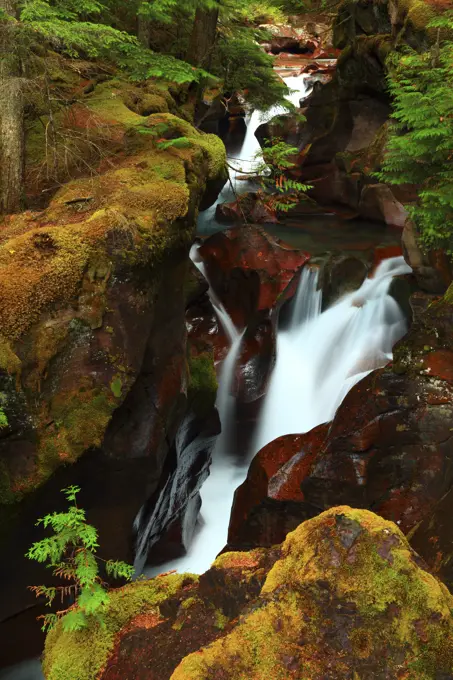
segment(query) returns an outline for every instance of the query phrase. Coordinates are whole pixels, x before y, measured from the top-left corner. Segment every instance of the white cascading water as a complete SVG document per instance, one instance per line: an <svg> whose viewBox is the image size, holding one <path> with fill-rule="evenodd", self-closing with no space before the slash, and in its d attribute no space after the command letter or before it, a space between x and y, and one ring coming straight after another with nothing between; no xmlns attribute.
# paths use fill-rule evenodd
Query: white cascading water
<svg viewBox="0 0 453 680"><path fill-rule="evenodd" d="M396 257L384 261L379 265L372 278L366 279L359 290L346 295L334 305L321 313L320 293L317 289L317 272L306 267L301 278L289 328L278 333L276 362L260 420L253 448L255 452L278 437L286 434L307 432L316 426L332 419L337 409L350 389L368 373L391 360L393 344L404 335L406 328L404 316L398 304L388 292L392 277L411 272L403 257Z"/></svg>
<svg viewBox="0 0 453 680"><path fill-rule="evenodd" d="M228 441L234 421L235 398L232 393L235 370L243 336L243 332L237 330L223 305L210 286L205 266L198 252L198 244L193 245L190 255L192 260L209 284L209 296L218 318L230 342L230 348L223 362L218 381L218 391L216 404L223 429L217 440L213 451L209 477L203 485L200 494L202 502L199 531L195 535L191 546L185 556L169 561L158 567L147 568L145 573L149 577L174 569L180 572L202 573L207 570L226 541L231 506L234 492L238 484L237 477L238 468L232 465L229 453ZM248 469L244 466L244 477Z"/></svg>
<svg viewBox="0 0 453 680"><path fill-rule="evenodd" d="M250 457L240 465L232 458L229 443L229 436L234 425L234 415L235 399L232 393L232 387L235 369L241 346L243 334L238 332L224 307L209 284L205 266L198 252L198 245L194 244L190 253L191 258L209 285L209 296L221 324L231 344L230 349L220 371L218 394L216 403L222 426L222 432L218 439L214 450L210 474L200 492L202 502L200 527L187 554L181 558L169 561L158 567L148 567L145 571L146 575L151 577L165 571L175 569L180 572L189 571L195 573L202 573L208 569L218 553L225 545L227 537L230 512L235 489L245 479L250 461ZM256 153L262 149L255 135L257 127L285 109L275 107L264 114L260 111L254 111L248 120L246 134L240 151L241 163L240 168L236 158L229 159L237 169L230 172L231 181L238 194L252 188L251 183L237 181L237 176L253 167ZM234 200L235 196L228 181L216 203L199 215L199 226L215 222L214 217L217 204ZM299 100L308 94L305 75L283 79L292 91L288 98L294 105L299 106Z"/></svg>
<svg viewBox="0 0 453 680"><path fill-rule="evenodd" d="M294 302L290 323L290 328L296 328L306 321L318 316L321 312L322 300L322 291L317 289L318 283L318 270L309 266L303 268Z"/></svg>
<svg viewBox="0 0 453 680"><path fill-rule="evenodd" d="M216 209L218 204L235 201L237 196L242 193L256 190L256 182L236 179L248 172L253 172L253 168L256 164L255 155L261 151L261 147L255 135L258 127L278 114L287 112L283 107L275 106L264 113L259 110L255 110L246 119L247 126L245 136L241 145L233 155L228 157L230 169L230 180L225 185L213 206L200 213L198 226L201 233L213 233L219 230L220 226L216 221L215 216ZM298 108L300 100L309 94L307 87L307 75L299 75L297 76L289 76L283 79L292 92L286 98Z"/></svg>

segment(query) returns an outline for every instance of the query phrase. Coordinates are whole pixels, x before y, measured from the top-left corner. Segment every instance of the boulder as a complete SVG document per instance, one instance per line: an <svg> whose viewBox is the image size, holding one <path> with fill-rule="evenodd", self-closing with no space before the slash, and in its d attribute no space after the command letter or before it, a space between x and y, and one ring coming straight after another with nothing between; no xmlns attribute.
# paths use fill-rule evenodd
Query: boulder
<svg viewBox="0 0 453 680"><path fill-rule="evenodd" d="M269 317L268 312L263 310L247 327L244 337L237 367L235 392L236 396L241 403L248 403L256 401L266 394L276 355L276 328Z"/></svg>
<svg viewBox="0 0 453 680"><path fill-rule="evenodd" d="M335 301L347 293L358 290L368 275L368 268L367 263L357 257L342 255L331 255L323 267L322 271L323 307L327 307Z"/></svg>
<svg viewBox="0 0 453 680"><path fill-rule="evenodd" d="M234 680L241 677L279 680L311 678L315 680L359 677L365 680L402 677L402 669L407 679L451 677L453 666L453 597L412 549L397 526L368 511L339 506L299 525L278 547L222 554L203 576L172 574L126 586L113 593L104 615L106 627L90 624L89 631L64 632L60 623L47 637L43 669L47 680L119 680L125 678L156 680Z"/></svg>
<svg viewBox="0 0 453 680"><path fill-rule="evenodd" d="M371 184L364 187L361 194L358 209L361 216L388 224L400 227L404 227L408 216L406 209L397 201L390 188L384 184Z"/></svg>
<svg viewBox="0 0 453 680"><path fill-rule="evenodd" d="M0 616L3 635L9 639L8 630L36 601L26 586L47 581L44 568L23 557L32 542L42 538L42 527L36 528L36 519L61 508L60 489L74 483L82 487L81 503L100 534L104 558L133 560L133 520L158 487L181 430L193 409L187 390L190 377L187 360L185 317L188 254L194 235L198 204L208 183L223 172L226 151L217 136L201 134L187 122L168 112L144 117L125 105L119 79L96 86L85 104L107 139L116 138L117 154L112 162L95 176L73 180L61 188L45 210L8 217L3 221L0 242L0 393L8 425L0 430L0 546L9 559L1 561ZM140 134L143 126L166 137L186 136L193 141L184 158L156 148L152 136ZM9 646L5 653L4 664L20 660L25 648ZM179 517L190 511L197 475L188 497L179 499ZM31 644L25 653L40 653ZM207 418L215 417L213 401ZM199 434L202 438L203 423L198 421ZM210 455L207 443L203 455Z"/></svg>
<svg viewBox="0 0 453 680"><path fill-rule="evenodd" d="M205 240L200 248L199 252L205 264L210 284L230 315L237 327L241 329L248 325L254 316L263 310L271 310L292 279L309 259L309 254L291 247L255 226L248 226L217 233Z"/></svg>
<svg viewBox="0 0 453 680"><path fill-rule="evenodd" d="M278 54L282 52L287 52L295 54L300 54L306 52L313 52L319 46L320 42L303 27L296 27L292 25L272 24L263 24L259 27L266 31L272 36L269 43L270 47L269 51L273 54Z"/></svg>

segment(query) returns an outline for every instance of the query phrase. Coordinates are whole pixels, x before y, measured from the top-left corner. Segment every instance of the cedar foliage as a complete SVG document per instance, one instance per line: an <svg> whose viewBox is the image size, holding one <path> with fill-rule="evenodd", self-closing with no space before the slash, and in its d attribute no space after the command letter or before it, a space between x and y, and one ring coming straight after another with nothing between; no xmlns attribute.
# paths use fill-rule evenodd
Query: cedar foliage
<svg viewBox="0 0 453 680"><path fill-rule="evenodd" d="M96 554L98 546L98 533L94 526L87 524L85 511L77 506L76 498L81 489L75 485L62 490L70 504L67 512L54 512L38 520L37 524L53 529L53 535L34 543L26 554L27 557L40 563L47 563L47 567L51 568L54 576L64 580L66 584L62 586L29 586L37 597L44 597L49 608L59 594L62 603L65 598L72 598L73 604L65 609L38 617L43 621L42 631L51 630L60 618L64 617L62 623L64 631L80 630L88 625L90 618L96 618L102 626L103 614L109 601L109 594L99 574L98 558ZM135 569L123 561L103 560L106 574L115 578L131 580Z"/></svg>
<svg viewBox="0 0 453 680"><path fill-rule="evenodd" d="M110 24L119 24L112 16L109 6L95 0L24 0L20 16L21 24L43 38L54 49L73 57L83 57L92 59L103 58L113 62L128 72L132 79L139 80L155 77L164 77L170 81L178 83L197 81L208 74L200 69L195 69L184 61L176 59L171 55L153 53L141 45L135 35Z"/></svg>
<svg viewBox="0 0 453 680"><path fill-rule="evenodd" d="M380 180L394 185L413 184L418 186L418 199L416 204L406 206L419 232L422 246L427 249L441 248L453 256L453 43L449 38L441 40L442 33L449 36L453 27L453 12L448 12L430 22L428 28L437 29L437 41L430 50L420 54L408 48L402 53L390 56L388 83L394 106L390 138L381 171L377 175Z"/></svg>
<svg viewBox="0 0 453 680"><path fill-rule="evenodd" d="M254 169L266 193L262 197L264 203L270 208L277 211L286 212L295 207L300 201L308 200L306 193L311 187L291 177L290 172L298 167L295 161L299 153L299 149L288 144L279 138L275 138L271 141L266 139L263 147L255 156L256 165Z"/></svg>

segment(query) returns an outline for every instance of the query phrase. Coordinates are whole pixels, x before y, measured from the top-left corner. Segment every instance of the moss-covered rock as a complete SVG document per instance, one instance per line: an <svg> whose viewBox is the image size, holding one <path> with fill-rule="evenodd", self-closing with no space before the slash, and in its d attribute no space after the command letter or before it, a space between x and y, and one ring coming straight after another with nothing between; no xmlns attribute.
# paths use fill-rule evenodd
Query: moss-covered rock
<svg viewBox="0 0 453 680"><path fill-rule="evenodd" d="M156 265L173 249L189 245L192 239L197 205L206 183L222 174L225 162L225 150L219 138L198 132L188 123L169 113L140 116L123 103L139 91L114 80L97 85L86 105L105 125L128 135L125 150L101 175L71 181L59 191L44 212L24 214L6 219L0 241L0 322L3 338L0 347L0 364L6 371L18 374L22 359L25 363L21 386L28 395L31 417L35 420L39 441L35 466L28 464L26 476L11 482L19 494L43 482L60 463L75 461L86 449L99 447L113 411L123 400L137 375L122 354L104 349L104 380L81 374L76 385L63 384L57 357L84 342L91 343L102 330L109 308L109 293L120 277L138 277L136 291L143 290L142 269L149 267L147 287L152 297L153 279L157 274ZM185 136L191 143L181 148L172 147L161 149L158 141L176 136ZM121 374L122 390L111 389L111 383ZM45 394L39 408L32 407L36 393ZM157 96L140 89L146 97Z"/></svg>
<svg viewBox="0 0 453 680"><path fill-rule="evenodd" d="M340 506L306 522L288 536L282 547L282 556L269 572L259 598L227 636L185 658L171 676L172 680L210 680L214 678L245 680L252 677L258 680L296 678L318 680L322 678L357 677L366 679L397 676L403 668L407 680L434 680L441 672L450 675L453 669L453 599L444 585L427 572L395 525L367 512Z"/></svg>
<svg viewBox="0 0 453 680"><path fill-rule="evenodd" d="M127 586L112 595L106 613L106 632L93 623L85 632L64 633L60 624L47 638L44 665L46 680L115 680L144 677L150 680L270 680L319 680L345 678L371 679L404 677L408 680L428 680L451 675L453 668L453 599L446 587L429 572L396 525L366 511L343 506L332 509L304 523L288 535L281 547L222 554L202 577L173 575Z"/></svg>
<svg viewBox="0 0 453 680"><path fill-rule="evenodd" d="M153 81L137 86L116 77L102 77L82 62L78 65L83 74L61 85L68 106L54 113L62 127L58 131L70 147L75 138L84 142L74 150L90 150L75 173L69 150L67 172L74 177L67 182L58 174L59 191L49 199L48 206L4 218L0 232L0 394L9 426L0 430L0 505L3 514L1 550L10 557L1 564L0 621L10 620L35 602L26 586L42 579L35 574L36 566L23 557L31 542L40 538L34 533L36 518L58 508L59 489L75 482L86 491L83 503L102 536L104 555L117 559L131 560L133 523L138 511L157 487L187 410L187 357L185 315L185 285L189 250L194 236L198 207L208 184L224 171L225 151L219 139L204 135L183 120L179 121L189 142L181 148L162 145L161 116L170 116L174 129L178 124L174 99L167 85L160 88ZM33 134L34 154L29 160L27 171L47 176L39 153L45 152L44 137ZM139 102L149 103L148 97L159 97L159 113L149 116ZM203 453L207 459L216 434L212 433ZM183 517L188 499L181 496L179 510ZM197 494L197 480L189 479L191 493ZM198 424L190 431L193 438L199 435Z"/></svg>
<svg viewBox="0 0 453 680"><path fill-rule="evenodd" d="M197 576L172 574L147 581L139 581L110 593L109 600L103 619L105 626L95 623L85 630L74 632L64 632L60 623L47 635L43 670L47 680L86 680L97 677L114 647L116 635L135 619L142 620L144 624L151 627L163 619L160 610L160 606L177 595L181 598L186 609L190 606L184 598L184 589L197 582Z"/></svg>

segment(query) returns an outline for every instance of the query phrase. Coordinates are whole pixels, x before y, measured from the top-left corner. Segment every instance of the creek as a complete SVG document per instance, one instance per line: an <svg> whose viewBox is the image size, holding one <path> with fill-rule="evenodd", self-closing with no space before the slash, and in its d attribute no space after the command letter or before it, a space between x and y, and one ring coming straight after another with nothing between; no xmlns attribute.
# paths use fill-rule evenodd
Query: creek
<svg viewBox="0 0 453 680"><path fill-rule="evenodd" d="M144 570L148 577L173 569L201 573L206 570L226 543L233 493L245 478L253 456L262 446L282 434L304 432L321 423L330 420L349 389L368 372L390 361L393 343L405 333L405 323L401 310L388 292L392 277L409 271L401 258L393 258L381 264L373 278L367 279L359 290L346 296L329 308L321 311L322 300L318 285L318 269L305 266L293 304L290 320L277 334L277 357L269 387L251 445L238 457L234 444L237 425L237 402L232 392L234 376L244 332L237 329L211 286L209 294L214 310L230 344L228 353L219 370L217 405L223 430L214 449L210 475L201 490L202 506L198 529L188 553L184 557ZM265 230L299 249L307 250L313 255L321 255L331 250L344 253L355 253L381 245L398 244L401 232L365 221L343 222L333 215L307 217L301 220L286 219L283 224L262 226ZM280 111L276 108L265 115L256 110L245 121L241 119L232 122L224 138L231 167L231 183L227 183L213 206L199 215L198 234L204 237L233 225L218 222L215 215L217 204L235 200L236 195L256 189L254 182L237 179L245 172L249 172L260 146L254 134L259 125ZM39 659L31 660L0 672L0 680L43 680ZM293 91L289 97L295 105L307 94L307 76L290 76L284 79ZM191 258L206 279L206 272L197 247L193 246Z"/></svg>
<svg viewBox="0 0 453 680"><path fill-rule="evenodd" d="M306 265L301 276L289 323L277 333L277 359L256 428L247 450L235 451L237 403L232 391L235 372L244 333L237 330L209 282L204 264L195 244L191 252L192 259L209 284L209 296L219 321L229 340L230 348L218 374L219 388L216 402L223 430L214 448L209 477L201 488L202 506L196 534L186 555L157 566L146 567L145 574L150 577L168 571L204 573L227 542L230 513L235 490L244 481L252 458L264 445L283 434L303 433L322 423L331 420L348 391L369 372L388 363L392 357L392 346L406 331L406 322L402 311L389 292L392 277L411 272L402 257L389 258L380 264L372 277L365 280L360 289L345 296L322 312L322 293L318 288L318 269ZM358 240L372 246L378 243L397 243L401 233L368 222L340 223L332 216L310 217L295 227L290 220L282 225L262 225L266 230L298 248L321 254L331 247L346 252L354 251ZM235 200L236 195L254 189L252 182L237 180L241 173L250 169L260 148L254 132L263 121L261 112L254 112L248 120L245 135L239 135L234 125L225 139L230 165L236 168L214 206L199 215L198 234L206 236L229 227L216 221L215 212L218 203ZM285 82L295 91L290 97L295 104L308 93L304 77L288 77ZM267 114L266 120L276 114L274 110Z"/></svg>

